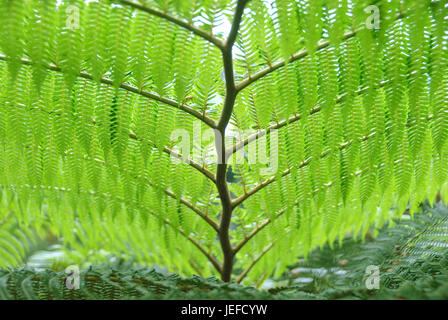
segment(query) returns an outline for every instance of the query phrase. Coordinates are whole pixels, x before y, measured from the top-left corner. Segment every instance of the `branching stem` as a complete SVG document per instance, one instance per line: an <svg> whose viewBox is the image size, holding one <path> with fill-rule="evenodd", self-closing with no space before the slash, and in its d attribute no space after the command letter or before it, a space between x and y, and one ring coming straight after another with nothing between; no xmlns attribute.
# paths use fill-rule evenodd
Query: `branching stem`
<svg viewBox="0 0 448 320"><path fill-rule="evenodd" d="M277 176L272 176L251 189L239 197L232 201L232 206L235 208L250 197L259 191L272 183L277 180ZM304 167L308 165L314 160L310 157L300 163L297 168L299 169ZM338 148L342 151L344 149L353 143L353 139L340 144ZM371 134L361 137L361 142L365 141L369 139L377 134L376 132L372 132ZM328 149L322 152L319 158L321 159L326 157L332 150L328 148ZM282 173L279 178L286 176L291 172L291 168L286 168ZM405 124L408 128L418 121L414 120L407 123ZM427 121L431 121L434 116L430 114L427 118Z"/></svg>
<svg viewBox="0 0 448 320"><path fill-rule="evenodd" d="M219 48L223 48L224 44L222 40L203 30L199 28L188 22L176 17L158 9L142 5L133 1L125 0L116 0L115 2L132 7L139 10L143 11L171 22L190 31L215 45Z"/></svg>
<svg viewBox="0 0 448 320"><path fill-rule="evenodd" d="M203 246L195 239L190 235L187 235L180 227L176 228L173 226L169 220L165 218L164 220L163 218L163 222L176 230L183 236L187 239L194 245L203 253L218 272L220 273L222 272L222 268L220 264ZM156 217L161 218L161 217L154 212L150 211L152 215Z"/></svg>
<svg viewBox="0 0 448 320"><path fill-rule="evenodd" d="M222 210L219 225L219 238L223 255L223 262L221 275L222 281L230 282L232 272L234 255L229 234L229 230L233 208L231 199L226 179L227 167L226 160L225 132L232 113L237 93L235 86L232 50L238 31L245 6L249 0L238 0L231 29L224 47L221 48L224 68L226 87L226 91L223 108L217 126L217 133L215 136L215 145L217 152L218 160L216 176L216 186L221 200Z"/></svg>
<svg viewBox="0 0 448 320"><path fill-rule="evenodd" d="M134 86L124 83L120 83L119 87L130 92L132 92L142 96L148 98L161 102L170 106L181 110L187 113L200 120L210 127L215 128L216 126L215 121L198 111L190 107L175 100L165 97L161 96L156 93L150 91L142 90ZM59 66L49 63L45 63L44 67L49 70L58 72L62 72L62 70ZM85 79L90 80L94 80L93 76L87 72L81 71L78 76ZM112 85L114 84L113 80L105 77L102 77L98 80L102 83L108 85ZM30 60L25 58L21 58L20 61L25 65L33 65L34 63ZM8 60L8 57L0 53L0 60Z"/></svg>
<svg viewBox="0 0 448 320"><path fill-rule="evenodd" d="M239 276L236 281L238 283L240 283L247 275L250 271L261 258L273 247L274 243L275 242L271 242L270 244L265 247L262 251L250 264Z"/></svg>
<svg viewBox="0 0 448 320"><path fill-rule="evenodd" d="M237 91L242 90L254 82L261 78L282 67L286 65L287 63L303 59L309 54L307 50L303 49L291 55L291 56L288 60L284 59L281 59L258 71L242 80L236 84ZM356 36L360 31L365 30L364 26L356 30L345 33L342 39L344 42ZM331 45L330 41L326 40L318 44L316 51L319 51L326 48ZM401 13L396 16L396 20L403 18L405 14Z"/></svg>

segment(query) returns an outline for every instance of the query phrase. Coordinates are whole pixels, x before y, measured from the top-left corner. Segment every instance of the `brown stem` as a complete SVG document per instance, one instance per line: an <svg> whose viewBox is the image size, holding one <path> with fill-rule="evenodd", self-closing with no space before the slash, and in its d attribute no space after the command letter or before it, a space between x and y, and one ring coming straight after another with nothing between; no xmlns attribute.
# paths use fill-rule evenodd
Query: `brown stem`
<svg viewBox="0 0 448 320"><path fill-rule="evenodd" d="M216 231L218 232L218 226L216 222L212 219L205 213L193 204L193 203L182 197L178 197L174 192L169 189L164 189L163 192L167 195L173 199L178 200L182 204L193 211L199 216L207 223ZM148 183L150 185L154 187L157 186L154 182L146 178L141 175L136 176L131 174L126 170L116 165L112 165L107 163L103 160L89 157L88 155L85 155L81 158L99 163L105 166L113 167L123 172L129 176L134 177L137 179L145 179ZM77 156L73 153L69 153L71 156ZM1 221L0 224L1 226Z"/></svg>
<svg viewBox="0 0 448 320"><path fill-rule="evenodd" d="M275 242L272 242L262 250L262 251L251 263L239 276L236 281L238 283L240 283L247 275L250 271L261 258L273 247L274 243Z"/></svg>
<svg viewBox="0 0 448 320"><path fill-rule="evenodd" d="M275 214L274 219L269 218L265 219L262 223L258 225L235 246L233 250L234 254L240 251L245 244L258 233L261 231L274 220L278 218L282 215L291 207L299 204L299 200L296 200L293 205L283 208ZM360 175L368 169L363 169L351 174L351 175L356 176ZM331 181L322 186L328 187L326 188L331 187L335 182ZM319 192L320 188L318 188L314 190L311 192L313 193ZM402 160L400 159L394 161L394 164L398 163ZM343 205L343 202L340 202L337 206Z"/></svg>
<svg viewBox="0 0 448 320"><path fill-rule="evenodd" d="M237 35L245 5L247 4L248 0L238 0L231 29L227 40L224 47L221 48L224 68L226 87L226 91L223 109L216 127L215 140L215 145L217 152L218 160L216 176L216 184L221 202L222 209L219 226L219 239L223 255L223 260L221 276L222 280L228 282L231 280L233 265L234 254L232 249L232 245L230 240L229 231L233 208L231 199L226 179L227 167L226 160L225 131L230 119L233 109L237 93L235 86L232 50Z"/></svg>
<svg viewBox="0 0 448 320"><path fill-rule="evenodd" d="M161 96L158 94L150 91L142 90L134 86L124 83L120 83L119 87L127 91L132 92L137 94L163 103L170 106L181 110L187 113L200 120L210 127L215 128L216 125L214 120L204 115L200 112L184 104L182 104L175 100L165 97ZM43 66L47 69L57 72L62 72L62 69L58 66L51 63L47 63ZM77 75L80 77L89 80L94 80L93 76L86 72L82 71ZM113 85L113 80L105 77L101 77L99 81L104 84L109 85ZM20 62L25 65L32 65L35 63L30 60L25 58L21 58ZM0 60L8 60L8 57L0 53Z"/></svg>
<svg viewBox="0 0 448 320"><path fill-rule="evenodd" d="M233 267L233 261L234 255L229 235L229 230L232 214L232 208L230 195L227 184L226 179L226 164L218 164L217 173L217 181L216 185L218 190L222 205L222 209L219 226L219 239L221 246L223 254L223 263L221 277L223 281L229 282L231 279L231 275Z"/></svg>
<svg viewBox="0 0 448 320"><path fill-rule="evenodd" d="M159 17L160 18L167 20L190 31L215 45L219 48L222 48L224 44L222 40L203 30L185 21L167 13L158 9L142 5L133 1L125 0L117 0L114 2L118 2L121 4L126 5Z"/></svg>
<svg viewBox="0 0 448 320"><path fill-rule="evenodd" d="M281 59L258 71L250 75L235 85L238 91L242 90L254 82L263 77L280 68L284 66L288 63L294 61L300 60L304 58L309 54L307 50L303 49L291 55L290 59ZM345 33L342 40L345 41L356 36L360 31L365 29L365 27L360 27L359 29ZM318 44L317 49L315 50L319 51L327 47L331 44L330 41L326 40ZM399 20L404 17L404 13L399 13L395 19Z"/></svg>
<svg viewBox="0 0 448 320"><path fill-rule="evenodd" d="M251 189L246 192L242 195L234 200L233 199L232 206L235 208L243 202L248 198L272 183L277 180L277 176L273 176L265 180ZM299 169L304 167L310 164L313 159L314 158L310 157L305 160L303 160L297 168ZM352 140L340 144L339 149L342 150L350 145L354 141ZM331 148L321 152L320 159L325 158L331 152ZM372 132L371 134L364 136L359 140L365 141L372 137L376 135L376 132ZM281 178L287 175L291 172L291 168L286 168L279 177ZM406 126L409 127L418 121L414 120L407 123ZM434 116L430 114L427 118L427 121L431 121Z"/></svg>
<svg viewBox="0 0 448 320"><path fill-rule="evenodd" d="M259 232L264 229L267 225L271 223L272 219L268 218L265 220L255 228L242 240L235 246L233 250L235 254L239 252L243 246ZM279 218L282 214L286 212L287 208L285 208L281 210L275 215L275 219Z"/></svg>
<svg viewBox="0 0 448 320"><path fill-rule="evenodd" d="M135 204L139 207L143 209L148 211L151 215L159 219L174 230L178 232L193 244L197 249L201 251L219 273L221 273L221 266L219 262L203 247L201 243L190 235L187 235L183 229L179 227L175 227L170 221L169 219L160 216L159 214L152 210L137 204ZM13 185L1 185L0 183L0 188L8 188L25 187L35 189L39 188L43 190L55 190L61 192L73 192L73 190L69 188L53 186L46 186L42 185L36 186L26 184L17 186ZM81 192L90 195L96 195L108 199L112 198L111 194L103 194L92 191L82 191L78 190L75 192L79 193ZM130 203L126 198L118 197L113 197L117 200L126 204ZM10 214L14 213L12 211Z"/></svg>
<svg viewBox="0 0 448 320"><path fill-rule="evenodd" d="M185 156L165 146L164 146L162 150L166 153L176 158L177 159L182 161L189 165L201 173L213 182L215 182L215 177L214 173L210 171L205 167L189 158L185 159ZM140 140L142 140L135 133L131 131L129 135L131 139ZM153 142L149 140L145 139L143 141L148 143L152 145L157 148L158 146Z"/></svg>
<svg viewBox="0 0 448 320"><path fill-rule="evenodd" d="M162 221L169 226L177 231L194 245L204 254L218 272L222 272L220 263L195 239L190 235L188 235L179 227L175 228L167 218L162 219ZM162 218L158 215L154 211L150 210L149 212L154 216L160 218Z"/></svg>
<svg viewBox="0 0 448 320"><path fill-rule="evenodd" d="M297 121L302 118L302 114L295 114L286 119L281 120L269 126L265 129L260 130L250 135L246 138L230 147L226 151L229 156L241 149L250 143L264 136L264 135L269 134L271 130L279 129ZM308 114L312 115L322 110L322 107L320 105L316 105L315 107L310 110ZM370 89L368 86L355 91L355 95L360 95ZM347 96L347 94L340 94L335 101L335 103L341 103ZM390 80L385 80L380 82L377 87L380 88L385 86L392 81ZM407 78L416 73L415 71L406 75Z"/></svg>

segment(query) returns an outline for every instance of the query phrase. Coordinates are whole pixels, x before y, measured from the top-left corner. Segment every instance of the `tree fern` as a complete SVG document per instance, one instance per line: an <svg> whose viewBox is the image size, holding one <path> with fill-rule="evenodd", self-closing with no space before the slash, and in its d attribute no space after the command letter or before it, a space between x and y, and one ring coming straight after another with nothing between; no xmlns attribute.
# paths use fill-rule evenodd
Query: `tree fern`
<svg viewBox="0 0 448 320"><path fill-rule="evenodd" d="M282 272L297 254L306 255L313 247L340 240L348 233L365 234L371 225L381 225L395 216L389 207L414 211L420 201L434 198L439 189L446 195L448 167L446 2L442 1L357 1L353 0L311 1L154 1L121 0L75 1L8 0L1 3L0 54L0 159L1 213L14 208L14 219L38 229L44 224L64 240L64 245L82 255L101 250L149 264L158 264L183 274L220 275L221 279L252 282ZM0 265L17 265L21 251L12 235L0 247L13 255ZM378 5L381 16L380 30L369 29L367 6ZM183 149L176 128L191 140L190 148ZM221 32L222 26L229 25L227 32Z"/></svg>

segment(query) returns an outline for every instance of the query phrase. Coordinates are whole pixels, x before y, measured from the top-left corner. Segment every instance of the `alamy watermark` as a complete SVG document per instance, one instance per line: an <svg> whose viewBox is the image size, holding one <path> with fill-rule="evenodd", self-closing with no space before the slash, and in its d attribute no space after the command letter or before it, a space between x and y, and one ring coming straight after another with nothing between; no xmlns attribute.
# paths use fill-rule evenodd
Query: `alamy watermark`
<svg viewBox="0 0 448 320"><path fill-rule="evenodd" d="M269 130L269 139L265 131L258 131L250 130L240 133L241 137L246 137L246 142L239 141L233 136L227 136L223 139L222 135L218 130L210 128L203 130L199 121L194 121L193 126L192 136L188 130L181 128L174 129L170 136L172 142L176 143L171 153L171 159L176 163L182 161L187 163L191 160L200 162L204 161L208 164L226 163L227 164L241 164L245 162L248 164L257 164L264 165L260 170L260 175L272 175L276 173L278 169L278 155L279 149L278 130ZM222 146L223 141L226 146ZM222 150L225 150L223 155Z"/></svg>
<svg viewBox="0 0 448 320"><path fill-rule="evenodd" d="M370 265L366 267L366 278L365 282L366 288L370 290L375 289L380 289L380 270L378 266L374 265Z"/></svg>
<svg viewBox="0 0 448 320"><path fill-rule="evenodd" d="M79 266L75 265L70 265L72 266L68 266L65 270L66 275L67 273L67 277L65 283L67 289L72 290L76 290L80 289L80 271Z"/></svg>
<svg viewBox="0 0 448 320"><path fill-rule="evenodd" d="M78 7L73 5L69 5L66 9L67 18L66 19L66 27L71 30L77 29L80 28L80 11Z"/></svg>
<svg viewBox="0 0 448 320"><path fill-rule="evenodd" d="M372 14L367 17L365 24L366 22L366 28L370 30L374 29L376 30L380 29L380 10L378 6L372 5L368 5L364 10L364 12Z"/></svg>

